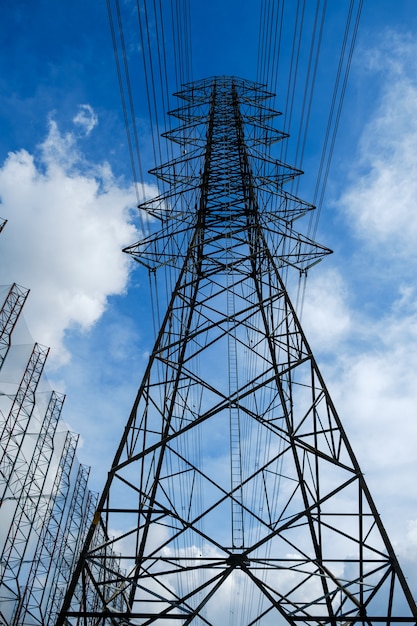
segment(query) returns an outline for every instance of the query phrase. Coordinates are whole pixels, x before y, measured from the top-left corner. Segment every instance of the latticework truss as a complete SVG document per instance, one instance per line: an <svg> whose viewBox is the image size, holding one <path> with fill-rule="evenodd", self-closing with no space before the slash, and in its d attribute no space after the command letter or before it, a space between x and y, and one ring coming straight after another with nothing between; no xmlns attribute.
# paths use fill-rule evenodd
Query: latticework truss
<svg viewBox="0 0 417 626"><path fill-rule="evenodd" d="M262 154L267 145L284 137L269 125L276 113L264 105L269 95L259 84L223 77L194 82L178 94L186 104L172 113L183 125L166 135L183 146L181 157L153 170L171 189L141 207L160 221L160 230L126 250L153 273L159 266L171 267L176 278L165 316L112 467L58 624L267 625L287 624L396 624L416 621L417 609L287 292L283 277L289 265L304 270L330 251L294 231L293 221L314 208L284 190L283 185L301 172ZM74 600L74 589L85 589L84 599ZM98 599L93 607L87 600L92 591Z"/></svg>
<svg viewBox="0 0 417 626"><path fill-rule="evenodd" d="M42 376L49 349L40 345L22 344L19 326L29 290L14 283L0 287L0 626L49 626L55 622L67 586L93 516L97 498L87 488L88 469L77 463L75 454L78 437L58 426L65 397L49 389ZM7 221L0 219L0 232Z"/></svg>

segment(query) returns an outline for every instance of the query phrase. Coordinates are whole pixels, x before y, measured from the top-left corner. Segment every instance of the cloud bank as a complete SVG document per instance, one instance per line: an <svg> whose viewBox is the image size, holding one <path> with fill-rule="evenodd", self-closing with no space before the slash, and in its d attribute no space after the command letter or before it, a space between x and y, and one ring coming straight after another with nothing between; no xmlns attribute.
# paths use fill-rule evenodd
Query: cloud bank
<svg viewBox="0 0 417 626"><path fill-rule="evenodd" d="M417 258L417 140L417 75L415 62L417 47L415 40L409 36L389 32L378 47L368 52L363 59L367 69L384 81L380 101L362 136L356 164L352 174L352 181L341 198L341 207L355 228L356 234L372 247L384 246L384 255Z"/></svg>
<svg viewBox="0 0 417 626"><path fill-rule="evenodd" d="M326 343L322 345L325 378L386 526L396 548L403 558L412 538L415 546L416 509L417 503L415 492L417 424L416 416L417 396L417 288L415 282L417 266L417 77L415 66L417 44L411 37L390 32L371 50L360 58L370 78L378 83L379 97L374 99L374 110L363 132L354 165L350 164L350 177L336 206L353 238L352 255L329 281L325 275L321 287L323 298L313 290L320 282L312 283L313 303L330 301L325 322L317 325L334 340L334 356L329 358ZM415 547L408 555L407 570L416 572ZM307 315L306 320L314 335L315 327Z"/></svg>
<svg viewBox="0 0 417 626"><path fill-rule="evenodd" d="M309 277L302 318L303 325L351 444L413 592L417 594L417 496L415 486L417 467L415 450L417 438L417 386L416 382L417 362L417 169L417 73L416 69L417 43L410 36L388 32L373 48L360 52L360 88L369 90L361 98L369 98L369 121L365 124L355 158L347 154L344 169L350 176L343 182L336 206L337 216L334 237L342 240L345 255L327 259Z"/></svg>
<svg viewBox="0 0 417 626"><path fill-rule="evenodd" d="M120 251L122 247L137 240L140 236L134 223L136 199L133 186L127 186L114 178L110 166L106 163L95 164L87 161L80 148L76 130L81 129L84 136L89 135L97 123L97 117L90 105L82 105L73 120L74 130L65 134L61 133L55 120L50 119L46 138L32 155L25 149L9 154L0 168L0 215L9 220L0 240L0 252L3 260L0 267L0 284L18 283L32 290L25 308L25 316L30 322L30 331L37 341L52 348L50 360L57 366L69 361L70 355L64 341L66 329L78 328L86 331L98 320L105 310L108 297L125 291L129 277L129 258ZM156 191L148 188L150 194Z"/></svg>

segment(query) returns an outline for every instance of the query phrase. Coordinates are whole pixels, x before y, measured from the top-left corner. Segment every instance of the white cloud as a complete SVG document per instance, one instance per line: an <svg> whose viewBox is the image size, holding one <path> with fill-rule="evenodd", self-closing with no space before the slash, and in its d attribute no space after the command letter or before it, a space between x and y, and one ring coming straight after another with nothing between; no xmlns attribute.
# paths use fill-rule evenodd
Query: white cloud
<svg viewBox="0 0 417 626"><path fill-rule="evenodd" d="M416 499L411 496L417 468L415 459L417 388L415 382L417 367L417 296L415 287L417 223L417 75L415 67L417 48L415 38L388 32L372 50L361 56L362 65L377 88L370 119L362 135L356 164L351 171L350 180L341 197L339 206L358 239L354 254L354 265L346 266L345 279L355 293L356 302L366 302L369 308L352 312L351 340L335 358L329 372L334 398L361 464L371 482L371 490L391 521L397 537L405 532L405 521L415 514Z"/></svg>
<svg viewBox="0 0 417 626"><path fill-rule="evenodd" d="M43 142L39 147L40 157L36 165L40 172L47 169L50 173L56 169L63 169L67 172L78 163L78 165L82 156L78 148L76 138L73 133L62 134L59 130L57 123L51 116L48 122L48 133ZM20 153L25 153L23 149ZM33 162L36 160L32 158Z"/></svg>
<svg viewBox="0 0 417 626"><path fill-rule="evenodd" d="M77 114L73 119L73 123L78 126L84 133L87 137L98 124L98 118L93 108L88 104L79 105L79 110Z"/></svg>
<svg viewBox="0 0 417 626"><path fill-rule="evenodd" d="M307 286L306 295L304 300L302 322L307 334L308 340L312 345L313 349L322 352L334 351L339 344L347 337L351 329L352 322L347 300L348 296L346 284L339 272L335 269L326 269L322 265L319 271L311 275Z"/></svg>
<svg viewBox="0 0 417 626"><path fill-rule="evenodd" d="M129 275L129 258L120 251L123 246L138 240L140 236L133 222L136 200L133 186L128 187L115 180L108 164L87 163L78 147L74 133L61 134L55 121L51 120L47 137L39 149L39 158L24 150L9 154L0 169L0 215L8 219L8 224L2 235L0 243L3 260L0 267L0 283L7 284L15 281L32 290L25 311L32 334L38 342L52 347L50 359L56 364L61 364L71 358L64 344L65 331L73 327L89 329L105 311L108 296L125 292ZM155 195L156 189L147 188L150 195Z"/></svg>
<svg viewBox="0 0 417 626"><path fill-rule="evenodd" d="M388 33L380 46L368 53L365 63L370 70L380 73L383 79L381 100L363 134L356 167L353 172L352 180L341 199L341 206L352 222L356 233L375 249L382 244L389 247L388 253L399 257L406 256L416 258L417 218L416 202L417 194L417 73L415 69L415 59L417 55L417 43L409 37ZM383 254L388 252L384 246Z"/></svg>
<svg viewBox="0 0 417 626"><path fill-rule="evenodd" d="M417 496L415 492L417 424L416 416L417 396L417 290L415 286L417 225L417 76L415 66L417 43L411 37L389 33L367 55L361 54L361 65L368 73L367 80L374 91L370 91L369 120L362 135L356 160L345 163L350 176L337 206L356 238L350 240L350 255L340 269L342 277L317 271L321 278L315 279L312 272L306 296L303 320L315 353L326 347L326 332L329 332L334 351L319 355L319 362L333 399L383 521L406 570L414 574L410 582L414 593L417 558L415 539Z"/></svg>

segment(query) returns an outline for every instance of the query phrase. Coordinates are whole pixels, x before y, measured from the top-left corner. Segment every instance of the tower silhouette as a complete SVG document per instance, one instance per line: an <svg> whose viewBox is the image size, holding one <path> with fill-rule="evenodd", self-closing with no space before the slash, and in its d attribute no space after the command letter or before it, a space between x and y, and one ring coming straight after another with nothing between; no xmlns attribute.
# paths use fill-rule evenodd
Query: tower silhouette
<svg viewBox="0 0 417 626"><path fill-rule="evenodd" d="M393 624L417 622L416 606L294 309L284 280L289 267L305 270L331 251L296 232L292 223L315 208L286 191L284 185L302 172L269 157L268 145L286 136L269 126L276 114L266 103L271 94L258 84L236 78L216 77L186 85L177 95L186 103L172 113L183 124L165 135L182 146L182 155L152 172L170 185L170 190L140 207L161 225L155 233L125 250L153 273L162 266L174 269L172 292L149 362L113 462L87 540L66 597L58 624L274 625L281 624Z"/></svg>

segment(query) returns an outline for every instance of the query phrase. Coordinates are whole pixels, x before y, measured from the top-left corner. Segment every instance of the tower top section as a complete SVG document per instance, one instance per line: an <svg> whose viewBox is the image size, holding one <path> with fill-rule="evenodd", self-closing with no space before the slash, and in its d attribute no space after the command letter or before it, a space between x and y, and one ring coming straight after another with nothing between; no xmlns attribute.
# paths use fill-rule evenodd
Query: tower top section
<svg viewBox="0 0 417 626"><path fill-rule="evenodd" d="M287 185L303 172L270 156L270 144L286 139L287 135L271 126L269 121L279 114L263 102L274 95L261 84L234 77L220 76L186 84L176 95L187 103L169 113L181 121L181 125L165 133L165 137L180 145L182 150L179 156L151 170L167 187L168 191L138 207L162 223L162 230L125 249L138 261L153 270L162 265L182 266L192 238L198 236L200 243L203 231L206 249L211 251L205 258L212 257L213 251L210 247L215 240L223 242L218 248L220 257L224 252L225 233L236 246L249 225L254 229L253 236L268 248L281 266L290 265L304 271L331 251L294 230L293 222L315 208L291 193Z"/></svg>

